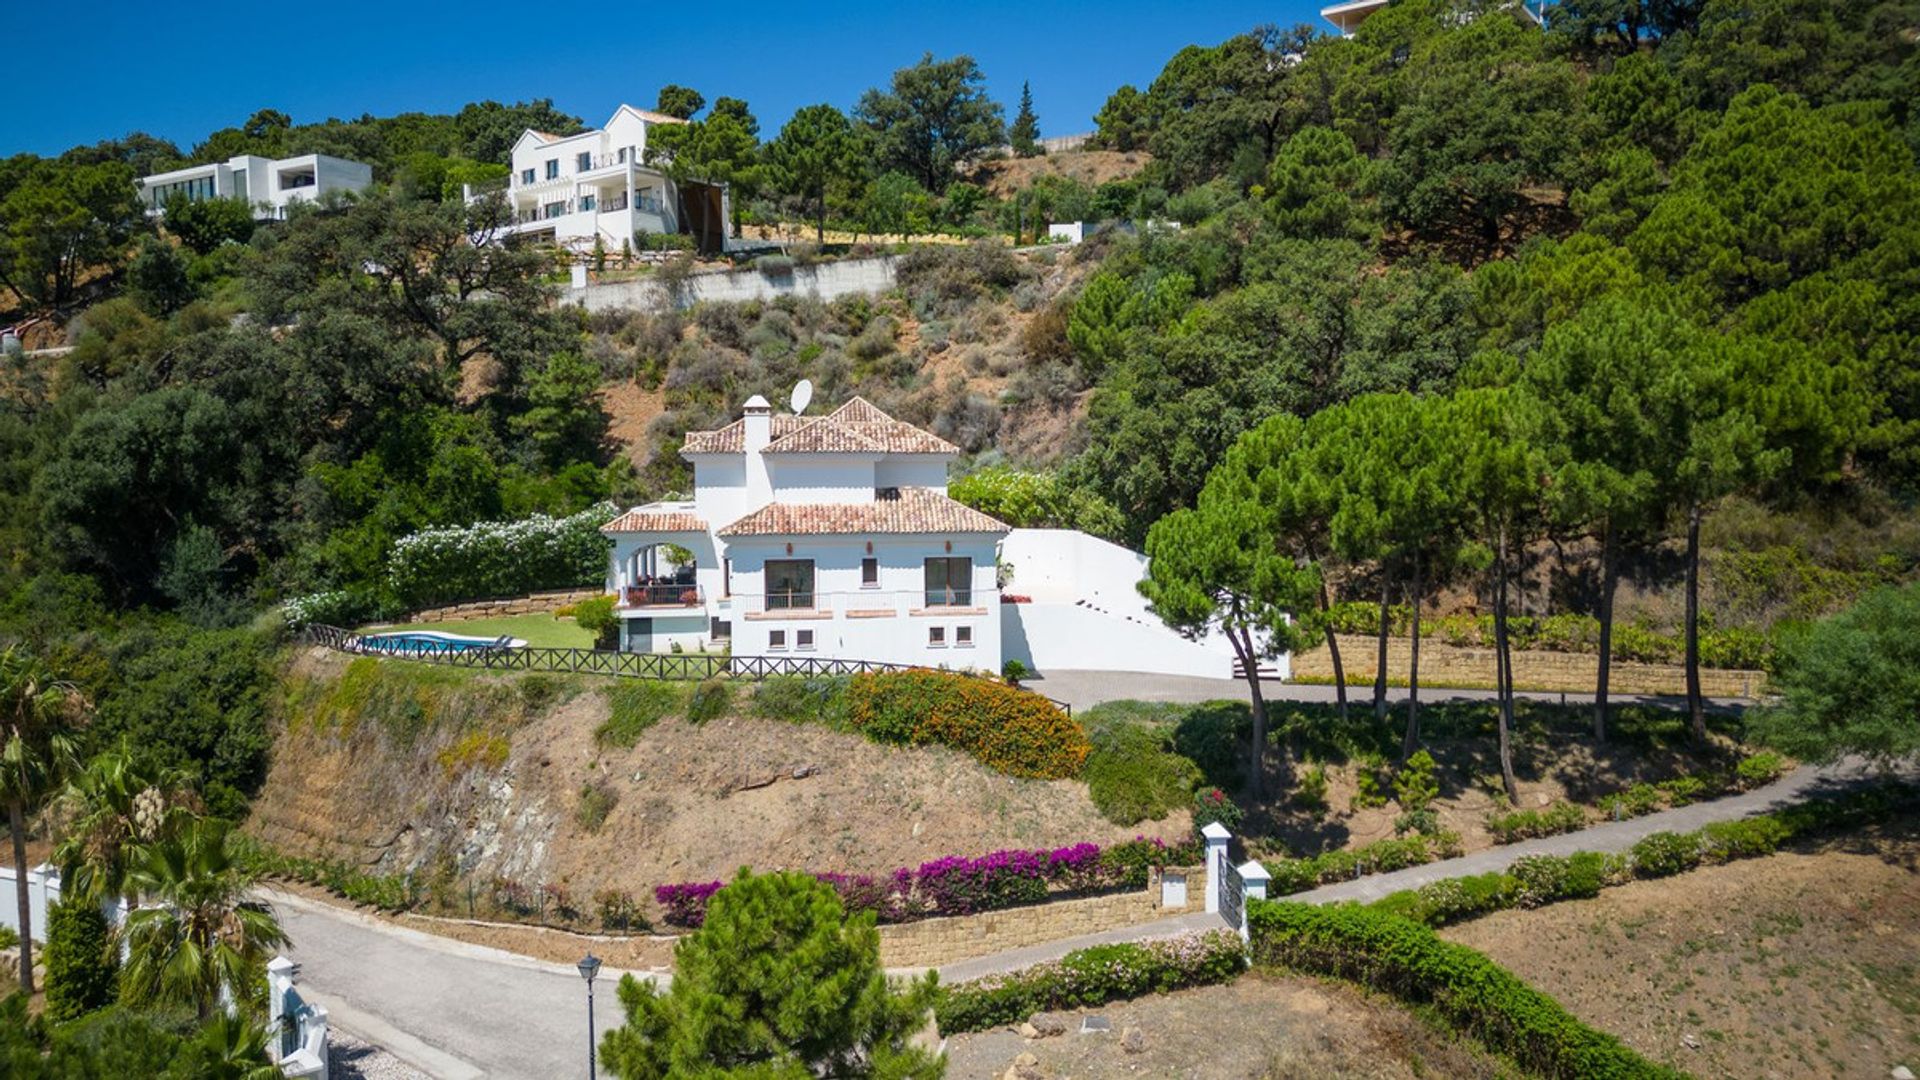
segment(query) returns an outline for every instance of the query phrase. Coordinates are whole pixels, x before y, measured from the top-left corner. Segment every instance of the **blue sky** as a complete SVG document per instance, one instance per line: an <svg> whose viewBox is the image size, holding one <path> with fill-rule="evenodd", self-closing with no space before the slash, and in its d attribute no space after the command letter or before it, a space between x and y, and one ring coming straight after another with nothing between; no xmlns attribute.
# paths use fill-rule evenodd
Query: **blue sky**
<svg viewBox="0 0 1920 1080"><path fill-rule="evenodd" d="M861 92L930 50L938 57L964 52L976 56L1011 117L1023 78L1030 80L1044 135L1086 131L1107 93L1124 82L1145 86L1174 51L1188 43L1212 43L1262 22L1316 21L1319 2L1225 2L1189 6L1131 0L1051 4L994 0L970 3L624 3L474 2L468 4L231 2L145 3L26 0L9 15L5 66L13 104L0 118L0 156L25 151L47 154L139 129L174 140L184 149L213 129L239 123L256 108L276 107L301 122L408 111L451 112L470 100L553 98L560 107L597 126L623 101L650 107L659 86L670 81L749 100L768 137L796 107L821 101L849 108Z"/></svg>

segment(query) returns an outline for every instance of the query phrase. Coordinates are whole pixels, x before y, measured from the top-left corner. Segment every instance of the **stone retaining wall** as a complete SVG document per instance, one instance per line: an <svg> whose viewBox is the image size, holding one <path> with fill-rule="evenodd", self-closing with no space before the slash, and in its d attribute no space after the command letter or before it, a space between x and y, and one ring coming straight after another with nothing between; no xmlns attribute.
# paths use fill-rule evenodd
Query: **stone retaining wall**
<svg viewBox="0 0 1920 1080"><path fill-rule="evenodd" d="M1207 885L1204 867L1185 868L1188 904L1184 907L1161 906L1160 872L1151 872L1146 889L969 915L879 926L882 963L888 967L931 967L1076 936L1116 929L1203 908Z"/></svg>
<svg viewBox="0 0 1920 1080"><path fill-rule="evenodd" d="M606 594L600 588L565 590L534 593L521 597L474 601L419 611L409 616L407 621L413 623L429 623L546 613Z"/></svg>
<svg viewBox="0 0 1920 1080"><path fill-rule="evenodd" d="M1597 677L1598 655L1518 649L1512 653L1516 689L1592 693ZM1423 685L1492 688L1495 683L1495 652L1492 648L1448 646L1422 637L1419 675ZM1618 694L1685 695L1684 666L1614 660L1610 674L1610 692ZM1707 697L1754 698L1765 691L1766 673L1759 671L1703 668L1700 673L1702 691ZM1348 686L1371 686L1377 664L1376 639L1371 636L1337 636ZM1330 683L1333 672L1328 650L1323 645L1291 657L1293 677ZM1387 648L1389 678L1402 686L1407 676L1411 646L1409 638L1389 638Z"/></svg>

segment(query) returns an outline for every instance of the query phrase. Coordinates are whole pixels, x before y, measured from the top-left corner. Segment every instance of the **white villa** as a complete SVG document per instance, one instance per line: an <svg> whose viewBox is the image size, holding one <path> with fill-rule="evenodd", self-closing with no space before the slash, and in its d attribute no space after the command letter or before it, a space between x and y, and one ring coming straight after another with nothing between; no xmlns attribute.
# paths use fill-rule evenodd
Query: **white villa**
<svg viewBox="0 0 1920 1080"><path fill-rule="evenodd" d="M142 178L137 182L149 215L163 215L165 204L176 195L194 201L218 198L236 198L254 205L262 218L284 218L288 207L295 202L316 199L327 191L361 192L372 184L371 165L321 154L309 154L277 160L251 155L236 156L225 162L192 166Z"/></svg>
<svg viewBox="0 0 1920 1080"><path fill-rule="evenodd" d="M586 250L597 240L616 253L631 244L636 233L692 233L704 249L723 247L730 207L725 187L691 183L677 186L665 173L644 164L650 128L686 122L678 118L622 104L603 127L564 137L528 129L514 145L505 195L514 213L510 236L546 239L562 246ZM469 201L489 196L493 189L466 189Z"/></svg>
<svg viewBox="0 0 1920 1080"><path fill-rule="evenodd" d="M1393 0L1347 0L1320 9L1321 16L1336 27L1343 37L1352 37L1358 28L1368 17L1390 6ZM1549 0L1511 0L1502 7L1516 6L1537 24L1545 25L1544 8Z"/></svg>
<svg viewBox="0 0 1920 1080"><path fill-rule="evenodd" d="M1192 642L1170 631L1147 610L1135 587L1145 572L1145 557L1089 535L1067 530L1014 529L947 496L947 470L959 450L945 439L897 420L858 396L823 417L778 414L758 395L746 401L743 417L718 430L689 433L680 453L695 467L694 499L636 506L603 528L614 541L608 582L621 620L620 649L637 652L732 650L733 655L859 660L998 672L1008 658L1034 669L1107 669L1227 677L1233 673L1233 654L1223 638Z"/></svg>

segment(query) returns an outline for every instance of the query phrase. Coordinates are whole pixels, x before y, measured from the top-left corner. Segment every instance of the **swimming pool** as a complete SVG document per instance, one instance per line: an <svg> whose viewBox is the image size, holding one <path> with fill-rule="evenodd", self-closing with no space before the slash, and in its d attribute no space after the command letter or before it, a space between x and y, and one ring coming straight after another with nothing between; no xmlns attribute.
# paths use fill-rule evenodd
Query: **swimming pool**
<svg viewBox="0 0 1920 1080"><path fill-rule="evenodd" d="M435 631L397 631L360 636L357 642L361 650L393 654L425 654L455 652L502 647L517 648L526 646L527 642L517 638L509 638L503 643L500 639L458 635Z"/></svg>

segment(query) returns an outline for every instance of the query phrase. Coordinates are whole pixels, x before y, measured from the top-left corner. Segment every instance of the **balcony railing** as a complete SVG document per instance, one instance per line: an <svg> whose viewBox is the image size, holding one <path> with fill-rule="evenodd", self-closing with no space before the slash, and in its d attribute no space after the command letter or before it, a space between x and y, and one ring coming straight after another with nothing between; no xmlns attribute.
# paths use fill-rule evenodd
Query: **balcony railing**
<svg viewBox="0 0 1920 1080"><path fill-rule="evenodd" d="M658 608L662 607L683 608L697 608L703 605L703 595L699 587L692 583L656 583L643 585L627 586L621 591L619 606L623 609Z"/></svg>

